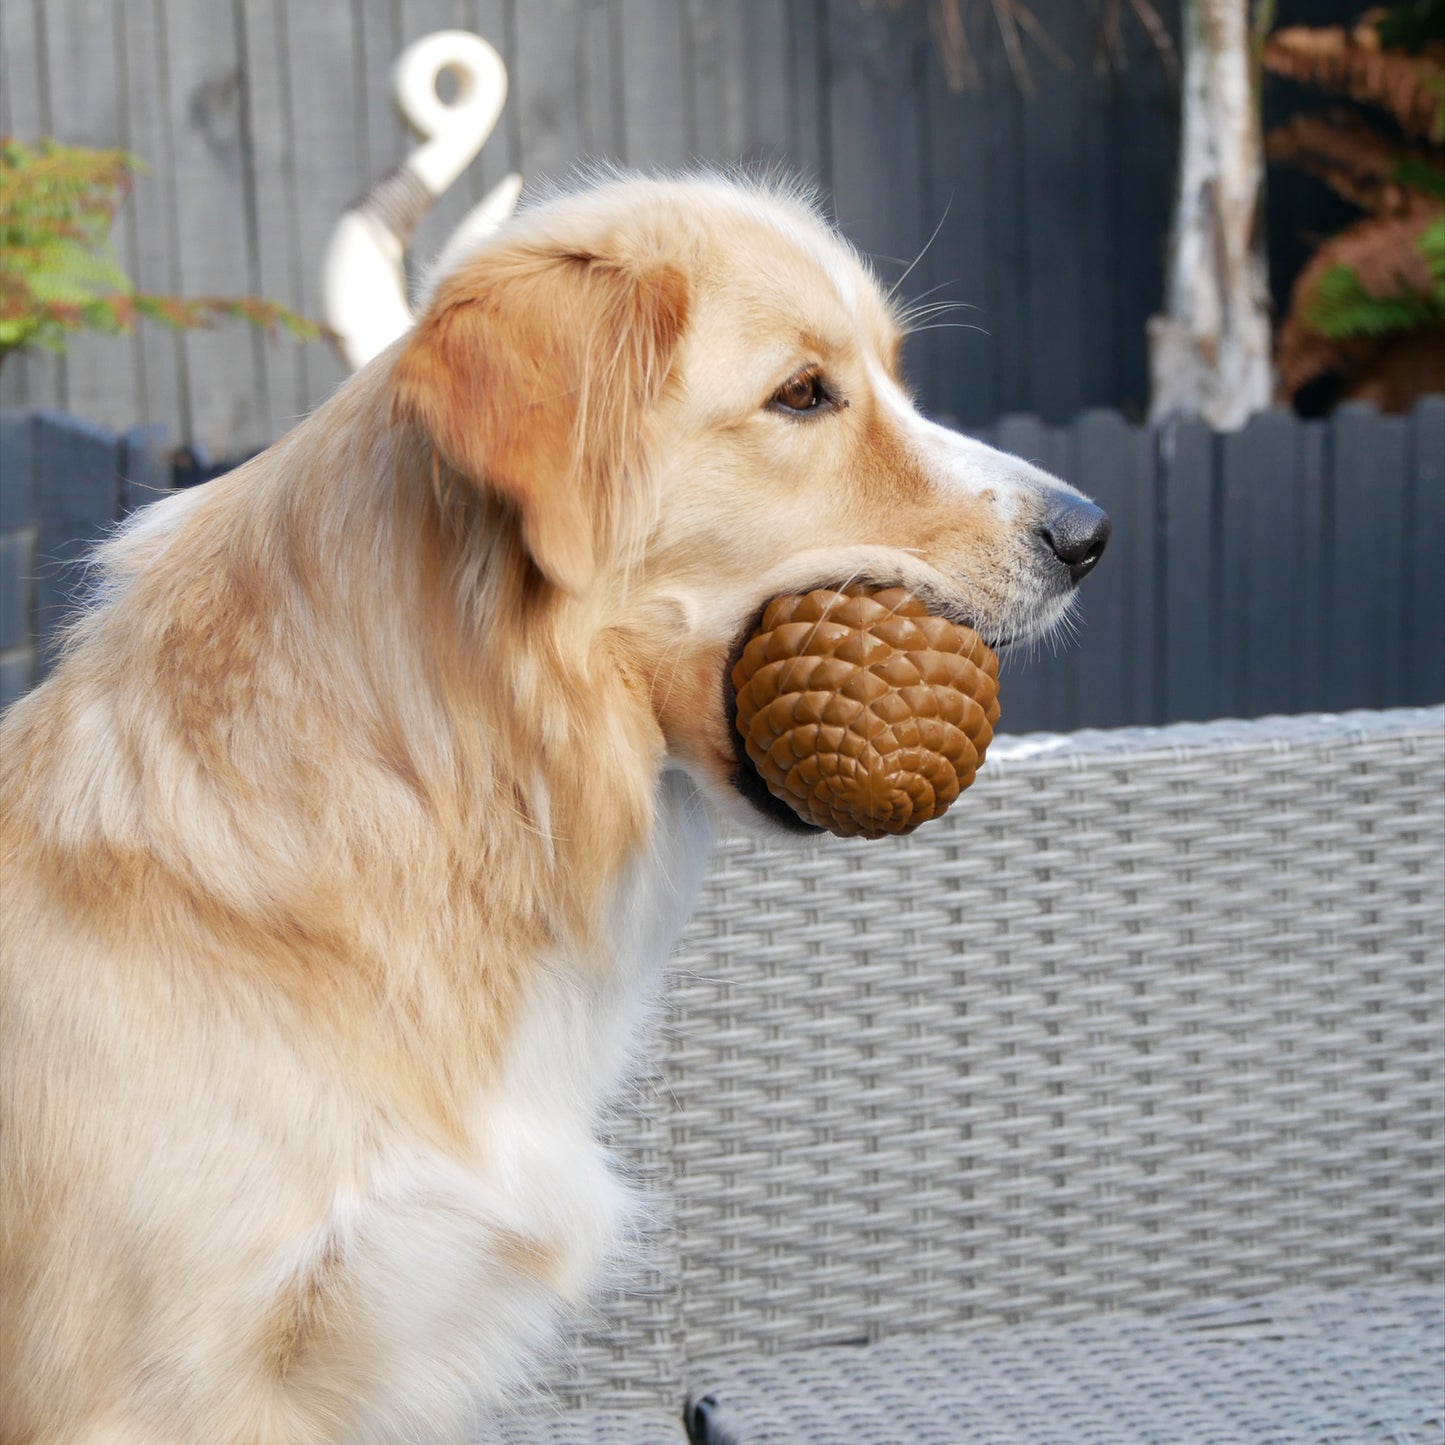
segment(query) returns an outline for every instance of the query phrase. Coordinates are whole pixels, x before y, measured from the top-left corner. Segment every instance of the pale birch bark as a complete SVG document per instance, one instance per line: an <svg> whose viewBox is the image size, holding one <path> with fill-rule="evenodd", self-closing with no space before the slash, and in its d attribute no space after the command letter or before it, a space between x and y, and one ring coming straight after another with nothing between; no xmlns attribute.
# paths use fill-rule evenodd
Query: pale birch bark
<svg viewBox="0 0 1445 1445"><path fill-rule="evenodd" d="M1183 19L1183 96L1179 182L1171 232L1164 312L1150 321L1151 421L1179 415L1198 415L1218 429L1233 429L1270 403L1273 391L1269 305L1263 222L1263 141L1252 59L1249 0L1185 0Z"/></svg>

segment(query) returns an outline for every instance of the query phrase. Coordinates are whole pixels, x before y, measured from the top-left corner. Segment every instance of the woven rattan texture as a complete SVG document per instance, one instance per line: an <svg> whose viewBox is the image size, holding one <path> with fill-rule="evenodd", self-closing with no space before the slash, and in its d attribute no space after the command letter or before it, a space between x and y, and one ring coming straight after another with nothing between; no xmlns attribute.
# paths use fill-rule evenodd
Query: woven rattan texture
<svg viewBox="0 0 1445 1445"><path fill-rule="evenodd" d="M1300 1291L1152 1317L1116 1312L1073 1325L1033 1324L996 1332L897 1336L871 1346L833 1346L738 1362L698 1377L716 1437L748 1445L1163 1445L1432 1445L1445 1437L1445 1298L1438 1289L1396 1286L1322 1293ZM553 1405L497 1425L483 1437L489 1445L684 1445L679 1411L594 1409L562 1412Z"/></svg>
<svg viewBox="0 0 1445 1445"><path fill-rule="evenodd" d="M689 1445L680 1404L668 1409L643 1407L632 1409L600 1407L564 1411L553 1401L543 1401L526 1411L484 1424L473 1438L474 1445ZM850 1440L849 1445L863 1445Z"/></svg>
<svg viewBox="0 0 1445 1445"><path fill-rule="evenodd" d="M1203 1300L1442 1278L1442 1045L1445 1041L1445 711L1440 709L998 741L975 787L946 818L903 840L775 846L734 838L720 844L702 905L677 959L652 1071L619 1107L619 1140L654 1200L633 1271L604 1302L553 1381L562 1402L673 1405L699 1372L739 1359L889 1334L1084 1320L1101 1308L1166 1313Z"/></svg>
<svg viewBox="0 0 1445 1445"><path fill-rule="evenodd" d="M1081 1445L1372 1445L1434 1445L1445 1437L1445 1299L1437 1290L1285 1294L1256 1302L1148 1318L1114 1315L1071 1326L1032 1325L995 1333L908 1337L865 1348L831 1347L739 1365L707 1383L718 1405L715 1418L740 1445Z"/></svg>

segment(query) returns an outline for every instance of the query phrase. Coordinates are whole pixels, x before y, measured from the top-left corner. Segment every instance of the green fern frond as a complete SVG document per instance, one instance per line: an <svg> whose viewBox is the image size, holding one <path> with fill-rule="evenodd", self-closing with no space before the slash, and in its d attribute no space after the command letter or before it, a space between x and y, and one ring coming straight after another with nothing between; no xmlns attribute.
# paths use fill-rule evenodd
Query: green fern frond
<svg viewBox="0 0 1445 1445"><path fill-rule="evenodd" d="M1423 194L1445 201L1445 175L1428 163L1416 159L1402 160L1394 170L1392 178L1396 183Z"/></svg>
<svg viewBox="0 0 1445 1445"><path fill-rule="evenodd" d="M1354 268L1341 263L1326 270L1313 289L1303 314L1307 323L1317 333L1334 341L1362 336L1379 337L1445 322L1445 214L1429 224L1416 243L1425 260L1433 283L1428 292L1402 287L1393 294L1382 296L1369 293Z"/></svg>
<svg viewBox="0 0 1445 1445"><path fill-rule="evenodd" d="M1441 214L1421 234L1418 244L1435 283L1437 298L1445 297L1445 213Z"/></svg>

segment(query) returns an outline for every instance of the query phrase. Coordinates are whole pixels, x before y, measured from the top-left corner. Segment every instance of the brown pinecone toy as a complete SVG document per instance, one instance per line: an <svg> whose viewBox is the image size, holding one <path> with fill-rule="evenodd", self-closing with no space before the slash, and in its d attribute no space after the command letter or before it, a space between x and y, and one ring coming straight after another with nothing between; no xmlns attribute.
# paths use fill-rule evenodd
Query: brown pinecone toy
<svg viewBox="0 0 1445 1445"><path fill-rule="evenodd" d="M925 605L904 588L875 589L856 583L839 591L824 589L774 599L731 673L737 699L736 722L750 759L772 793L808 822L842 836L876 837L906 833L942 813L973 780L999 717L997 657L973 630L929 614Z"/></svg>

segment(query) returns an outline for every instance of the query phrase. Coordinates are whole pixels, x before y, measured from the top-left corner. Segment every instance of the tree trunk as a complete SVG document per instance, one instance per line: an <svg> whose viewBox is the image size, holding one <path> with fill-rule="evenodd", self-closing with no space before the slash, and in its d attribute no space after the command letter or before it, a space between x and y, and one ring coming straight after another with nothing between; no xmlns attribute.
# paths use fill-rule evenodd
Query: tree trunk
<svg viewBox="0 0 1445 1445"><path fill-rule="evenodd" d="M1271 402L1273 387L1267 270L1263 242L1263 149L1248 0L1185 0L1183 20L1183 95L1179 181L1171 233L1165 312L1150 321L1151 421L1182 415L1200 416L1219 429L1233 429Z"/></svg>

